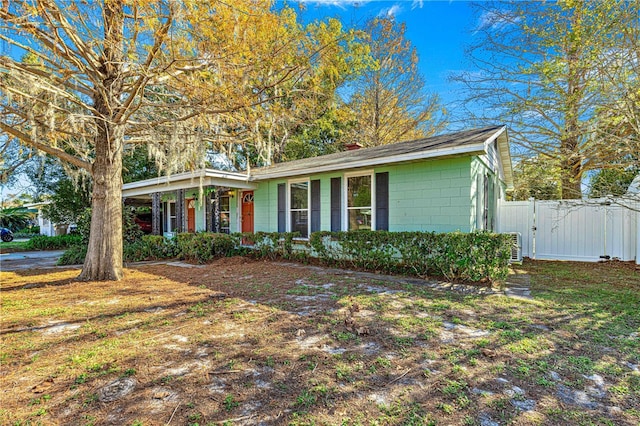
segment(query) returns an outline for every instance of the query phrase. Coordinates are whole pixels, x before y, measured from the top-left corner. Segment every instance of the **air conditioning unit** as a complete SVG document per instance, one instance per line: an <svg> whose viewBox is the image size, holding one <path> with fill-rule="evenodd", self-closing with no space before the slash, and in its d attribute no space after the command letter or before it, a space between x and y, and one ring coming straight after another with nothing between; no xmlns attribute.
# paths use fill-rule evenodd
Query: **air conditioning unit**
<svg viewBox="0 0 640 426"><path fill-rule="evenodd" d="M522 238L520 232L510 232L506 233L512 238L512 240L510 263L522 263Z"/></svg>

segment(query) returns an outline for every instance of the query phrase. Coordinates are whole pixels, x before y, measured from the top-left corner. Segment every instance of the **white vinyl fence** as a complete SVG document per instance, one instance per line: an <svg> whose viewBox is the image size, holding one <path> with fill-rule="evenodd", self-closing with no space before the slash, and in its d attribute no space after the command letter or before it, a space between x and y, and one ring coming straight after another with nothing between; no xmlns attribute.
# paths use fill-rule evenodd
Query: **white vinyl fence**
<svg viewBox="0 0 640 426"><path fill-rule="evenodd" d="M497 230L502 233L519 232L522 237L522 256L536 259L557 260L598 261L604 259L617 259L625 261L635 260L640 265L640 203L620 205L615 201L601 199L562 201L538 201L532 199L528 201L510 202L500 201L498 212Z"/></svg>

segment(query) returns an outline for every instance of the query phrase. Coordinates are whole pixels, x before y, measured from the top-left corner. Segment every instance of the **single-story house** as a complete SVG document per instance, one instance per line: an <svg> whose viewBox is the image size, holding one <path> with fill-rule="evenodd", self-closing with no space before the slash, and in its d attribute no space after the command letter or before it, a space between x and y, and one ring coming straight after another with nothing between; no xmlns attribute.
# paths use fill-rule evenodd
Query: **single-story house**
<svg viewBox="0 0 640 426"><path fill-rule="evenodd" d="M46 201L42 202L38 202L23 205L30 210L33 210L36 216L37 224L40 229L40 235L51 236L66 234L70 228L69 224L57 224L51 221L43 215L43 209L44 207L50 204L50 201Z"/></svg>
<svg viewBox="0 0 640 426"><path fill-rule="evenodd" d="M330 231L364 229L398 231L434 231L438 232L486 230L494 230L498 202L513 185L513 179L507 131L505 126L492 126L370 148L353 149L328 155L276 164L242 173L208 169L123 184L123 196L126 204L151 206L153 234L164 235L179 231L250 232L276 232L297 231L305 238L313 231L325 230Z"/></svg>

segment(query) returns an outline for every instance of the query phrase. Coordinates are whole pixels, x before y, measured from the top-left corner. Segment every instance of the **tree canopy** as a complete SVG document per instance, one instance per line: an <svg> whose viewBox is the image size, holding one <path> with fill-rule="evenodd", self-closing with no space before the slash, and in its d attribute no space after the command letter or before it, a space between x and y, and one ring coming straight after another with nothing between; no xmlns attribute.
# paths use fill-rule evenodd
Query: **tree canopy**
<svg viewBox="0 0 640 426"><path fill-rule="evenodd" d="M365 146L374 146L421 138L432 135L444 127L439 115L441 111L437 95L426 93L424 79L418 69L418 59L417 50L405 36L406 28L405 24L398 22L392 17L373 19L367 22L364 29L371 56L375 62L373 66L364 70L350 86L351 96L347 104L354 116L351 132L344 137L350 142L358 142Z"/></svg>
<svg viewBox="0 0 640 426"><path fill-rule="evenodd" d="M67 1L12 1L0 9L0 40L10 47L1 55L0 78L0 131L28 147L53 156L91 175L93 187L90 241L84 266L79 278L85 280L116 280L122 278L122 235L121 212L122 158L125 151L136 146L146 146L164 172L201 167L206 159L206 149L230 139L238 140L236 130L246 127L238 119L238 114L249 114L261 105L283 98L292 90L307 90L312 69L320 60L326 42L310 43L308 31L301 31L294 12L286 7L276 12L269 0L239 0L232 3L216 0L154 1L139 0ZM342 37L339 30L332 35Z"/></svg>
<svg viewBox="0 0 640 426"><path fill-rule="evenodd" d="M466 114L484 122L497 121L509 124L512 143L520 147L522 153L550 159L560 167L559 184L561 198L577 198L581 196L581 185L586 172L609 167L613 160L631 159L630 154L640 151L639 133L631 130L637 121L637 99L630 95L638 90L638 1L601 0L592 2L568 1L553 3L530 2L480 3L475 6L480 24L474 34L475 44L469 47L468 55L474 70L454 76L454 80L463 83L467 89Z"/></svg>

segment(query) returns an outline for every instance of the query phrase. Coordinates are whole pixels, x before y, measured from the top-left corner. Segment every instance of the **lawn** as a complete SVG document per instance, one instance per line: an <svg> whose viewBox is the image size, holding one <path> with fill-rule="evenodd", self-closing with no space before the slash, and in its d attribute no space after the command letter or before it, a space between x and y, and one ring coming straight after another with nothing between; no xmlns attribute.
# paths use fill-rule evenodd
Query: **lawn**
<svg viewBox="0 0 640 426"><path fill-rule="evenodd" d="M0 253L8 253L20 251L27 251L26 244L27 246L28 241L18 241L4 242L0 241Z"/></svg>
<svg viewBox="0 0 640 426"><path fill-rule="evenodd" d="M530 274L531 300L435 290L423 285L361 274L299 265L231 258L191 267L180 263L142 265L128 269L122 283L74 283L78 270L1 272L2 320L0 358L0 420L1 424L238 425L247 424L334 425L534 425L639 425L640 417L640 272L628 263L593 264L528 261L517 269Z"/></svg>

